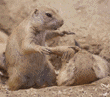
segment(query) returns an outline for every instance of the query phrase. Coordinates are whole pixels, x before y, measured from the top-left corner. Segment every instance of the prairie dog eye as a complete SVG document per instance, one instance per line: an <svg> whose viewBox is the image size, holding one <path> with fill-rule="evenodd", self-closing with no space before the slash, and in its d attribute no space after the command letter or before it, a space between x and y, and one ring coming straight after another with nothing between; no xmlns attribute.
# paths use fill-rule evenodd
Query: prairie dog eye
<svg viewBox="0 0 110 97"><path fill-rule="evenodd" d="M52 17L52 14L48 13L44 13L49 17Z"/></svg>

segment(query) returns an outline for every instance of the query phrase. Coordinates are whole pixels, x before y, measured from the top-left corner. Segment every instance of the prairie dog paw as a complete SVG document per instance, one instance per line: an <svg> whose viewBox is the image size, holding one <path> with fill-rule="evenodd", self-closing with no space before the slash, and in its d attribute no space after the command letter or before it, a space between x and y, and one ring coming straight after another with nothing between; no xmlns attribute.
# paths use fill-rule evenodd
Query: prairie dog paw
<svg viewBox="0 0 110 97"><path fill-rule="evenodd" d="M66 61L64 62L68 63L70 59L74 56L75 52L75 50L74 50L69 47L67 50L67 51L64 52L62 56L62 61Z"/></svg>
<svg viewBox="0 0 110 97"><path fill-rule="evenodd" d="M73 32L67 31L63 31L59 33L60 36L64 36L65 34L68 35L76 34Z"/></svg>
<svg viewBox="0 0 110 97"><path fill-rule="evenodd" d="M77 46L73 46L68 48L71 48L77 52L80 50L81 50L81 48Z"/></svg>
<svg viewBox="0 0 110 97"><path fill-rule="evenodd" d="M71 35L69 34L76 34L74 32L66 31L62 31L63 34Z"/></svg>
<svg viewBox="0 0 110 97"><path fill-rule="evenodd" d="M52 53L50 49L47 47L41 47L39 50L39 51L41 54L45 54L48 55Z"/></svg>

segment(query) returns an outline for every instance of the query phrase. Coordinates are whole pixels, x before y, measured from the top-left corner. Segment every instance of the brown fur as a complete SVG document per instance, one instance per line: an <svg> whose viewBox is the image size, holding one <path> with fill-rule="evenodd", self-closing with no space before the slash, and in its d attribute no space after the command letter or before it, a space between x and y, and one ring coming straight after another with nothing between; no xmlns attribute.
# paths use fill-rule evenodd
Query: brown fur
<svg viewBox="0 0 110 97"><path fill-rule="evenodd" d="M6 69L5 60L5 53L6 45L8 37L4 32L0 31L0 82L5 83L5 81L6 81L8 77Z"/></svg>
<svg viewBox="0 0 110 97"><path fill-rule="evenodd" d="M63 66L61 69L57 78L57 81L58 85L74 85L87 84L101 78L103 78L109 75L110 74L110 70L109 65L110 65L107 61L96 55L94 55L86 51L82 50L79 51L79 52L75 54L73 58L71 58L69 62L64 65Z"/></svg>
<svg viewBox="0 0 110 97"><path fill-rule="evenodd" d="M43 7L36 9L33 13L22 22L20 24L17 28L16 27L10 36L6 47L6 61L7 71L9 75L9 79L7 85L8 85L10 90L17 90L21 88L38 87L46 86L46 85L50 86L55 84L56 78L56 74L55 74L53 66L47 61L45 54L49 54L52 53L50 48L49 47L45 47L45 36L49 29L50 30L55 30L63 25L63 21L62 19L56 12L49 8Z"/></svg>
<svg viewBox="0 0 110 97"><path fill-rule="evenodd" d="M4 63L5 57L5 51L8 37L4 32L0 31L0 70L6 69L5 68L5 61Z"/></svg>

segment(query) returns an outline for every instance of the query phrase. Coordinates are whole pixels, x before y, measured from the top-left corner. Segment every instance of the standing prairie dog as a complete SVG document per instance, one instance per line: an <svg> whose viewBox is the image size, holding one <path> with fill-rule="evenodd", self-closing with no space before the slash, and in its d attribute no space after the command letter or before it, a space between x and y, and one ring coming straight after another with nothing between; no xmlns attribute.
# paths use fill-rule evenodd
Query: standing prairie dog
<svg viewBox="0 0 110 97"><path fill-rule="evenodd" d="M63 25L63 21L62 19L56 12L49 8L45 7L41 7L36 9L35 10L35 11L15 28L9 38L7 43L5 57L6 55L6 64L7 70L9 77L7 84L8 85L10 90L17 90L21 88L37 87L48 86L54 85L56 80L56 75L53 66L47 61L46 56L45 54L49 54L53 52L54 54L54 46L52 52L52 48L48 47L45 47L45 37L47 32L56 30Z"/></svg>

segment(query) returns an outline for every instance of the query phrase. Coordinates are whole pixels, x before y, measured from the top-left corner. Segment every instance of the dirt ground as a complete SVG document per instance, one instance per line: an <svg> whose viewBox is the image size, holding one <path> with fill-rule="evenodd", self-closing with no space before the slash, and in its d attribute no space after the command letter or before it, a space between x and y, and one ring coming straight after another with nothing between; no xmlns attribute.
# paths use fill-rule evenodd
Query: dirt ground
<svg viewBox="0 0 110 97"><path fill-rule="evenodd" d="M53 39L49 41L47 41L47 45L50 46L55 46L66 45L73 46L76 44L76 40L80 46L93 54L99 55L105 59L110 63L110 12L110 0L0 0L0 35L2 36L1 32L2 33L6 33L8 36L12 31L23 19L29 15L31 11L37 7L41 6L45 6L50 7L56 10L56 9L59 10L59 13L64 20L64 25L58 30L61 30L70 31L75 33L75 35L66 35L63 37L58 37ZM4 84L0 84L0 97L51 97L110 97L110 76L105 78L97 81L92 83L92 84L77 86L56 86L38 89L32 89L34 88L15 91L11 91L7 90L7 86ZM56 55L54 63L53 64L57 65L61 64L61 60ZM0 43L4 43L5 46L6 42L7 41L4 42L0 40ZM7 36L4 35L4 39L7 40ZM5 48L4 46L0 45L1 47L0 46L1 49ZM0 37L1 40L3 38L1 37Z"/></svg>
<svg viewBox="0 0 110 97"><path fill-rule="evenodd" d="M0 97L110 97L110 77L109 77L102 79L93 83L88 85L74 86L56 86L50 87L39 89L32 89L34 88L28 89L15 91L11 91L7 90L5 85L1 85L0 92Z"/></svg>

